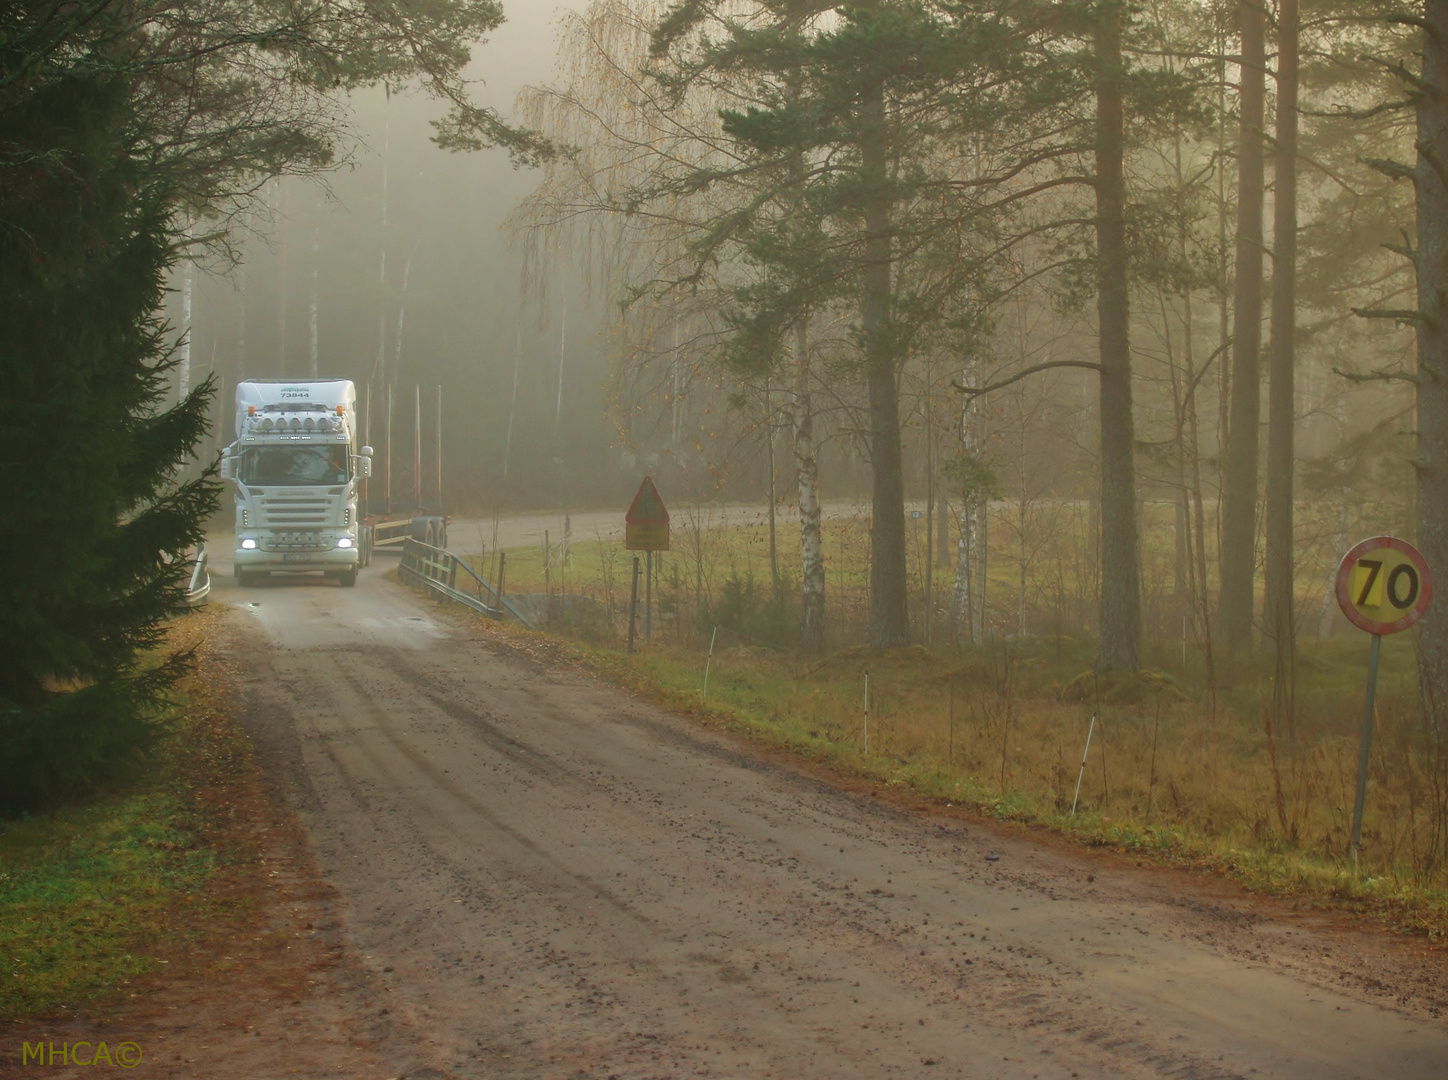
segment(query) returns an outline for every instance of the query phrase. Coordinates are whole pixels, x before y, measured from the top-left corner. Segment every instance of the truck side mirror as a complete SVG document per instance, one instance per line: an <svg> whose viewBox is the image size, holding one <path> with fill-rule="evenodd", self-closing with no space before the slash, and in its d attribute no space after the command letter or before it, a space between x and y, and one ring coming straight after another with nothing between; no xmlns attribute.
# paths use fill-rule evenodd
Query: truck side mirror
<svg viewBox="0 0 1448 1080"><path fill-rule="evenodd" d="M372 475L372 461L370 456L359 455L357 461L357 472L359 477L363 479L369 479Z"/></svg>
<svg viewBox="0 0 1448 1080"><path fill-rule="evenodd" d="M235 460L229 452L224 450L220 456L218 470L220 478L224 480L231 480L235 478Z"/></svg>

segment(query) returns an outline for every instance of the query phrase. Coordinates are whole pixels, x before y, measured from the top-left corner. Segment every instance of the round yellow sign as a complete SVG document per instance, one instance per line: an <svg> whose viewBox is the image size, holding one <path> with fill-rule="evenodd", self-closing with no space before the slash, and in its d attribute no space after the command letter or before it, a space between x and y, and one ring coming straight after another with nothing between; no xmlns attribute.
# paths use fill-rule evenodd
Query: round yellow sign
<svg viewBox="0 0 1448 1080"><path fill-rule="evenodd" d="M1432 574L1423 556L1410 543L1394 537L1378 536L1360 542L1344 556L1337 573L1336 592L1339 605L1352 624L1373 634L1384 635L1407 629L1422 618L1431 602L1433 589Z"/></svg>

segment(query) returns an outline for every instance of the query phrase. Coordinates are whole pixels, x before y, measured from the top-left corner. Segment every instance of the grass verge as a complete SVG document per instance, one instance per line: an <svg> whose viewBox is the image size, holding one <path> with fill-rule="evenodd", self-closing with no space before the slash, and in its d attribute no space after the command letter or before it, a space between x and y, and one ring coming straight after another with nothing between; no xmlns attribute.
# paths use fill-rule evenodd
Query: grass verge
<svg viewBox="0 0 1448 1080"><path fill-rule="evenodd" d="M1342 697L1342 718L1325 709L1291 738L1253 721L1250 701L1207 720L1194 696L1161 671L1101 683L1079 675L1090 667L1091 642L1047 639L954 649L913 647L873 653L858 647L815 659L720 639L710 669L707 701L702 694L705 657L697 644L657 640L631 656L608 643L583 642L490 623L512 646L578 665L661 705L852 778L861 778L897 792L1053 833L1077 845L1126 853L1132 858L1222 875L1253 891L1307 906L1353 913L1438 940L1448 937L1448 897L1439 867L1425 864L1405 821L1422 827L1423 806L1408 807L1391 716L1385 716L1372 770L1363 863L1355 867L1344 856L1355 766L1356 673L1330 655L1319 659L1323 685L1307 696ZM872 675L869 747L864 732L863 677ZM1097 718L1084 772L1081 756L1092 714ZM1409 684L1410 657L1395 657L1402 683Z"/></svg>
<svg viewBox="0 0 1448 1080"><path fill-rule="evenodd" d="M46 1013L116 996L133 980L168 963L167 954L204 939L227 904L211 886L229 866L245 862L251 855L231 838L229 786L251 769L247 745L223 708L222 689L203 649L201 669L186 677L178 691L174 727L148 763L142 779L125 789L103 792L86 802L0 824L0 1021ZM221 612L205 611L184 617L174 629L173 644L184 648L201 641Z"/></svg>

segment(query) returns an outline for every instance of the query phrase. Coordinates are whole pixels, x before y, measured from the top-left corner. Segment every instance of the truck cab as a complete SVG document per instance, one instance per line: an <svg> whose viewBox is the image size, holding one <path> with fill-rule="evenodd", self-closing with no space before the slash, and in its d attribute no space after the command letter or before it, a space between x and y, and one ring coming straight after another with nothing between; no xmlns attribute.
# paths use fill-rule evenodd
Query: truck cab
<svg viewBox="0 0 1448 1080"><path fill-rule="evenodd" d="M247 380L238 384L236 392L236 441L224 451L220 473L234 483L236 516L235 577L243 586L271 573L320 572L346 586L353 586L364 554L358 507L359 482L371 475L371 447L358 447L354 385L348 380Z"/></svg>

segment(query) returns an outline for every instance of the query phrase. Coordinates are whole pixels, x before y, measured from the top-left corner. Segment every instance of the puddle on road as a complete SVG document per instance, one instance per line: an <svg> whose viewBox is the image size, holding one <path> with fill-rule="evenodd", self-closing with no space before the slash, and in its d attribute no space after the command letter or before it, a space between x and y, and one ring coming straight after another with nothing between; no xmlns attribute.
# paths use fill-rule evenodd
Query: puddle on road
<svg viewBox="0 0 1448 1080"><path fill-rule="evenodd" d="M408 607L385 595L331 594L296 589L283 591L265 601L233 601L232 606L252 617L270 640L281 647L306 649L369 646L380 646L404 649L423 649L450 635L449 629L430 617L409 613Z"/></svg>

